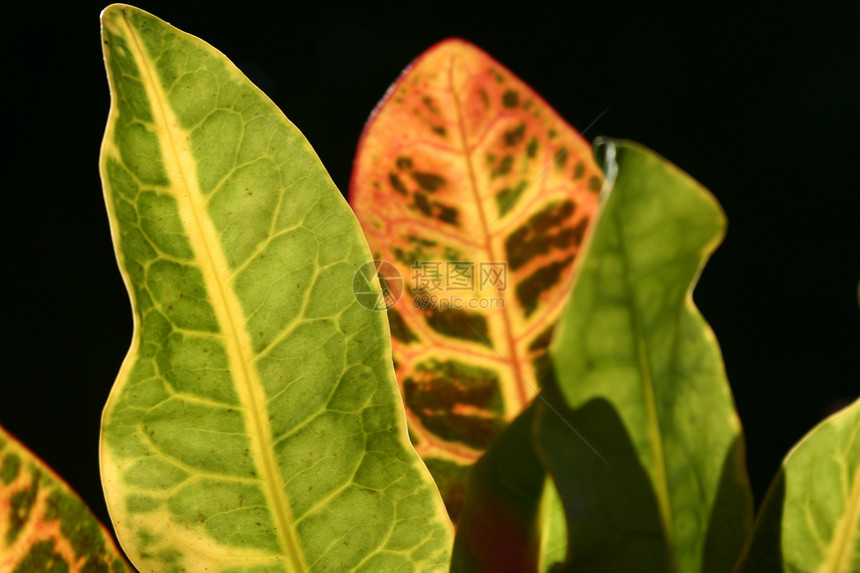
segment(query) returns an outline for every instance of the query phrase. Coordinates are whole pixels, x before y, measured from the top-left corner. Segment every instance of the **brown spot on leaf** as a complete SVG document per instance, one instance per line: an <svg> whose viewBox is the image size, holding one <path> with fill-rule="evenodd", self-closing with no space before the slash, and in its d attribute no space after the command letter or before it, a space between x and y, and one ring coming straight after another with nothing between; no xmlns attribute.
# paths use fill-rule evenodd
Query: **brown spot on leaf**
<svg viewBox="0 0 860 573"><path fill-rule="evenodd" d="M494 167L491 172L491 177L494 178L506 175L510 172L513 165L514 158L512 154L507 154L501 158L497 166Z"/></svg>
<svg viewBox="0 0 860 573"><path fill-rule="evenodd" d="M399 193L404 195L408 195L408 191L406 187L402 181L396 173L390 171L389 176L389 181L393 189Z"/></svg>
<svg viewBox="0 0 860 573"><path fill-rule="evenodd" d="M537 157L536 156L538 148L538 142L537 138L533 136L529 141L526 147L526 152L528 157L531 158Z"/></svg>
<svg viewBox="0 0 860 573"><path fill-rule="evenodd" d="M414 192L413 195L413 205L421 212L425 215L429 217L433 217L433 211L429 201L427 197L424 193Z"/></svg>
<svg viewBox="0 0 860 573"><path fill-rule="evenodd" d="M421 419L423 425L444 439L461 442L476 448L486 448L504 425L498 375L495 371L453 360L441 361L433 359L417 364L414 375L404 380L404 400L411 411Z"/></svg>
<svg viewBox="0 0 860 573"><path fill-rule="evenodd" d="M429 96L422 96L422 102L433 115L439 115L440 112L434 100Z"/></svg>
<svg viewBox="0 0 860 573"><path fill-rule="evenodd" d="M502 103L505 108L512 108L516 107L519 103L519 96L517 92L513 90L507 90L502 97Z"/></svg>
<svg viewBox="0 0 860 573"><path fill-rule="evenodd" d="M515 146L523 140L525 135L525 123L521 123L513 128L504 132L503 136L504 146Z"/></svg>
<svg viewBox="0 0 860 573"><path fill-rule="evenodd" d="M564 168L566 162L569 156L567 148L560 148L556 153L554 157L554 164L556 168L560 170Z"/></svg>
<svg viewBox="0 0 860 573"><path fill-rule="evenodd" d="M541 294L554 286L558 283L561 273L574 259L573 254L561 261L555 261L548 265L538 269L530 276L517 285L516 290L516 295L524 311L526 317L530 316L533 311L537 308Z"/></svg>
<svg viewBox="0 0 860 573"><path fill-rule="evenodd" d="M405 344L409 344L411 342L418 341L417 337L414 333L408 326L399 312L397 312L393 307L388 309L388 314L390 329L392 337Z"/></svg>
<svg viewBox="0 0 860 573"><path fill-rule="evenodd" d="M433 203L439 209L437 217L440 221L456 226L458 225L458 212L456 208L436 202Z"/></svg>
<svg viewBox="0 0 860 573"><path fill-rule="evenodd" d="M401 156L397 158L395 163L398 169L404 170L405 169L411 169L413 164L411 158L405 156Z"/></svg>
<svg viewBox="0 0 860 573"><path fill-rule="evenodd" d="M550 343L553 331L553 327L549 327L543 331L537 336L533 340L529 345L528 349L535 352L542 351L546 349Z"/></svg>
<svg viewBox="0 0 860 573"><path fill-rule="evenodd" d="M458 225L458 211L455 207L447 205L435 200L430 200L425 193L415 191L413 194L413 206L419 211L426 216L435 218L443 222L456 226Z"/></svg>
<svg viewBox="0 0 860 573"><path fill-rule="evenodd" d="M461 309L436 310L430 305L424 312L426 320L429 326L438 332L459 339L483 342L488 338L488 328L486 319L482 314L469 312Z"/></svg>
<svg viewBox="0 0 860 573"><path fill-rule="evenodd" d="M410 174L412 177L421 188L429 192L434 192L444 185L446 182L445 178L435 173L414 171Z"/></svg>
<svg viewBox="0 0 860 573"><path fill-rule="evenodd" d="M507 239L505 244L511 270L515 270L521 267L538 254L547 254L552 247L563 249L581 241L581 230L577 228L561 228L565 220L571 217L575 209L574 203L570 199L560 203L552 204L530 217L526 223L515 230Z"/></svg>

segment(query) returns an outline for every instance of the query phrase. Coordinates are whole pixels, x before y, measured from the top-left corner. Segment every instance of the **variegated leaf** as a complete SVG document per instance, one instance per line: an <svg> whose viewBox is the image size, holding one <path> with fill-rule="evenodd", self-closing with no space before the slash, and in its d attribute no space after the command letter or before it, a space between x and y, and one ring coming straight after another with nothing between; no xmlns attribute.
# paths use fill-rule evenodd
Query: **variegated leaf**
<svg viewBox="0 0 860 573"><path fill-rule="evenodd" d="M111 536L70 487L43 462L0 426L0 571L7 573L32 573L55 572L82 573L110 573L131 572L130 568L116 547Z"/></svg>
<svg viewBox="0 0 860 573"><path fill-rule="evenodd" d="M135 319L135 336L104 411L101 452L102 474L109 510L120 540L134 564L145 571L202 571L229 573L281 573L315 571L441 571L448 567L452 529L430 475L410 445L391 361L386 317L362 306L353 295L353 276L372 260L356 220L302 133L228 60L211 46L136 8L115 4L102 13L103 37L112 104L102 149L102 179L120 268L131 295Z"/></svg>
<svg viewBox="0 0 860 573"><path fill-rule="evenodd" d="M450 514L455 519L463 502L463 473L535 395L550 335L572 281L573 264L603 181L586 142L533 90L483 51L464 41L452 38L435 46L419 57L392 87L366 127L359 146L351 186L351 200L375 257L396 264L406 283L404 295L389 311L398 381L401 385L413 441L441 488Z"/></svg>

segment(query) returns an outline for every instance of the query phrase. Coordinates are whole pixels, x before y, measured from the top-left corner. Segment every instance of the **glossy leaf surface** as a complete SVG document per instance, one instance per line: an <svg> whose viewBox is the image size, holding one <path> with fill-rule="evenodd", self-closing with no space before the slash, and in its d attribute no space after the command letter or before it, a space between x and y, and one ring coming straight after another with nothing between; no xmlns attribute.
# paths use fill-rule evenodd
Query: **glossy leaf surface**
<svg viewBox="0 0 860 573"><path fill-rule="evenodd" d="M73 573L99 572L104 573L131 572L109 534L81 500L60 477L4 429L0 426L0 571L11 573L38 573L58 571Z"/></svg>
<svg viewBox="0 0 860 573"><path fill-rule="evenodd" d="M385 315L357 304L352 292L353 276L371 258L357 222L305 138L257 88L217 50L138 9L114 4L101 17L112 104L100 162L117 258L133 302L135 335L105 409L101 445L102 473L109 509L123 547L140 570L231 572L445 570L450 555L451 527L435 485L409 443L393 370Z"/></svg>
<svg viewBox="0 0 860 573"><path fill-rule="evenodd" d="M536 393L550 334L570 287L573 264L603 181L585 141L532 89L481 50L459 39L448 39L417 58L390 90L368 123L360 143L349 194L375 258L395 263L407 286L401 299L389 311L398 380L402 388L412 439L439 484L451 515L456 518L463 500L465 472L506 424L522 411Z"/></svg>
<svg viewBox="0 0 860 573"><path fill-rule="evenodd" d="M848 573L860 570L860 399L822 422L801 440L787 456L780 471L769 490L756 521L752 542L738 568L741 573L758 573L807 571L818 573Z"/></svg>
<svg viewBox="0 0 860 573"><path fill-rule="evenodd" d="M567 571L730 571L745 542L752 522L752 502L746 473L741 430L715 336L692 302L692 289L706 260L724 234L725 218L715 199L694 180L649 150L630 142L617 143L617 178L603 207L578 269L577 280L550 349L557 384L547 383L546 393L549 403L563 402L555 411L536 401L539 451L557 484L567 518L569 537ZM609 159L616 148L612 141L605 147ZM607 173L616 170L608 160Z"/></svg>

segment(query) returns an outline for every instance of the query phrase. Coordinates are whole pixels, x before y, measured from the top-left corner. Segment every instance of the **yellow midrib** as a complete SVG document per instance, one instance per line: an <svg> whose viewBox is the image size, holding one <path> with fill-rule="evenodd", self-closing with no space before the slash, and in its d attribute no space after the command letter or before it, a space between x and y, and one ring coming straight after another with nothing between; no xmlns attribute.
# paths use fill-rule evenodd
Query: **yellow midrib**
<svg viewBox="0 0 860 573"><path fill-rule="evenodd" d="M457 115L460 136L470 181L470 185L480 220L480 226L484 239L484 249L490 261L496 261L501 260L496 255L489 230L489 223L479 190L471 151L467 140L465 120L463 116L463 107L457 92L454 76L458 56L454 55L451 59L448 71L448 80ZM499 310L503 320L504 336L507 347L506 361L516 374L525 370L517 349L517 342L509 314L507 300L505 306ZM525 382L521 376L514 376L513 380L517 395L508 398L505 402L514 406L509 413L514 417L527 406L534 393L533 388L527 388ZM502 291L502 296L506 298L506 291Z"/></svg>
<svg viewBox="0 0 860 573"><path fill-rule="evenodd" d="M834 537L825 560L819 568L819 573L851 573L853 562L859 558L855 553L854 548L858 534L858 526L860 526L860 465L858 465L850 477L852 481L846 508L835 527Z"/></svg>
<svg viewBox="0 0 860 573"><path fill-rule="evenodd" d="M231 286L229 268L212 221L206 215L206 203L196 179L196 165L187 146L187 134L180 128L157 78L153 63L147 56L139 38L124 11L123 15L129 38L128 47L140 69L141 81L151 104L154 124L158 126L165 171L168 175L193 252L201 264L201 270L214 312L221 328L230 369L246 420L250 442L258 468L262 470L261 478L281 545L291 564L290 571L307 571L304 559L293 533L293 518L277 461L268 445L271 433L264 407L266 401L262 386L252 363L254 357L246 330L240 326L244 324L242 307Z"/></svg>

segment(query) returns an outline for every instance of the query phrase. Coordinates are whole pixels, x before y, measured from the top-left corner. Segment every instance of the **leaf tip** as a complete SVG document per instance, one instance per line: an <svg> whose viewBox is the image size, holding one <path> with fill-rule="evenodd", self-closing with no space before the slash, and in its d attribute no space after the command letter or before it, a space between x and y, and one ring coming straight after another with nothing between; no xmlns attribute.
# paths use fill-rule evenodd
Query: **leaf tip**
<svg viewBox="0 0 860 573"><path fill-rule="evenodd" d="M454 57L464 57L491 60L498 64L487 52L477 45L463 38L456 36L452 36L439 41L431 46L418 56L409 67L411 68L420 61L431 56L436 57L447 55Z"/></svg>
<svg viewBox="0 0 860 573"><path fill-rule="evenodd" d="M601 201L604 201L614 186L618 171L616 142L613 139L605 136L598 136L593 143L593 154L604 174L603 185L601 191Z"/></svg>
<svg viewBox="0 0 860 573"><path fill-rule="evenodd" d="M100 14L100 19L103 23L107 19L114 16L115 13L120 13L132 7L126 4L118 3L114 3L105 7Z"/></svg>

